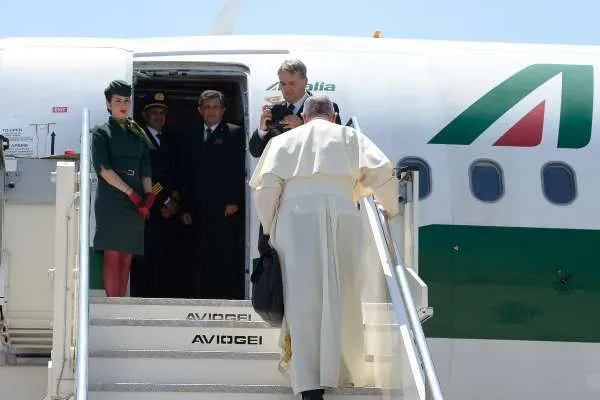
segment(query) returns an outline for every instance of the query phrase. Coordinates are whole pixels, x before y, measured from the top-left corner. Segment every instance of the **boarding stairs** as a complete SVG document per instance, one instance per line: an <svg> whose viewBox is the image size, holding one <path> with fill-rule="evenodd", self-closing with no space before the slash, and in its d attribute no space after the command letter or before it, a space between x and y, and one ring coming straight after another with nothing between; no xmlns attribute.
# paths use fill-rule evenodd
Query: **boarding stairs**
<svg viewBox="0 0 600 400"><path fill-rule="evenodd" d="M233 399L294 399L289 382L277 369L279 357L279 329L269 326L254 312L249 301L168 299L109 298L89 294L89 281L89 242L90 186L89 172L89 115L84 111L81 160L57 162L54 183L56 187L54 241L54 265L51 272L53 290L52 353L48 368L48 400L68 399L87 400L171 399L194 400L224 398ZM363 199L360 206L367 230L366 276L363 294L363 333L366 347L365 374L355 386L326 391L325 398L350 399L376 399L443 400L441 391L421 326L433 314L428 305L427 286L418 278L417 258L418 172L401 170L401 213L392 220L386 219L372 198ZM357 120L351 122L359 130Z"/></svg>
<svg viewBox="0 0 600 400"><path fill-rule="evenodd" d="M242 399L293 399L288 380L276 369L279 359L279 329L271 327L256 314L248 300L215 300L108 298L99 296L90 298L88 398L95 400L112 399L119 400L138 399L211 399L223 396ZM407 351L407 346L414 350L408 329L403 331L391 302L363 302L363 325L366 348L364 380L356 387L341 388L327 392L327 398L352 399L424 399L424 382L415 352ZM421 321L431 316L431 310L426 307L415 308ZM374 204L365 202L363 207L376 211Z"/></svg>
<svg viewBox="0 0 600 400"><path fill-rule="evenodd" d="M276 369L279 358L279 331L261 320L247 301L134 299L130 298L118 299L93 298L91 303L89 378L89 399L131 399L136 398L153 399L211 399L223 396L242 399L293 399L287 379ZM384 394L382 376L389 375L393 359L394 325L388 325L390 312L388 304L366 305L368 318L365 324L365 332L371 345L367 348L365 386L339 389L327 394L332 397L346 399L381 399ZM402 394L410 393L410 389L398 388L395 392ZM394 398L418 399L415 395Z"/></svg>

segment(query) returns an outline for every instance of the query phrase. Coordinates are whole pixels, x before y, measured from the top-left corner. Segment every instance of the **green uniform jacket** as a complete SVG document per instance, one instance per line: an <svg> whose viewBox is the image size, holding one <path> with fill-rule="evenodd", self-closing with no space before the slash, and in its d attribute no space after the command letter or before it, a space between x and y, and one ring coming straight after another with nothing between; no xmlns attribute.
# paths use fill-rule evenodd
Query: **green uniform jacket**
<svg viewBox="0 0 600 400"><path fill-rule="evenodd" d="M94 209L96 226L93 242L94 249L98 251L107 250L115 250L138 255L144 255L144 220L126 194L106 182L100 175L100 166L113 170L136 192L144 198L142 183L142 177L150 177L151 173L149 153L147 144L139 137L123 128L114 118L109 117L108 123L95 127L92 131L92 162L98 178Z"/></svg>

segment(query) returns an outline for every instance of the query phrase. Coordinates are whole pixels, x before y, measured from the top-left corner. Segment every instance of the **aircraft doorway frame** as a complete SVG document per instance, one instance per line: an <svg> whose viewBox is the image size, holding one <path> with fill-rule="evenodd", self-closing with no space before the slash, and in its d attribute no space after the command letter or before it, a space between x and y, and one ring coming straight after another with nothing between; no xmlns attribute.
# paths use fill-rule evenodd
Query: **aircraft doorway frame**
<svg viewBox="0 0 600 400"><path fill-rule="evenodd" d="M255 241L254 235L258 233L258 227L253 230L252 221L254 220L253 215L252 200L248 183L253 166L256 162L248 151L248 144L251 133L252 119L250 111L251 100L250 87L250 68L246 65L234 62L188 61L182 62L178 61L146 60L137 62L134 57L133 66L133 84L135 88L137 77L151 77L156 79L180 76L185 76L191 79L212 79L216 77L233 80L237 83L242 106L244 130L245 161L246 165L244 182L245 186L244 227L244 276L245 288L244 295L247 300L251 292L250 276L253 268L252 253L252 245Z"/></svg>
<svg viewBox="0 0 600 400"><path fill-rule="evenodd" d="M245 78L240 87L240 94L242 101L244 113L244 142L245 164L245 176L244 180L245 188L244 192L245 196L244 233L244 271L245 291L244 295L246 299L251 299L251 283L250 278L253 267L251 244L254 243L251 226L252 216L252 199L249 182L253 168L253 158L249 151L249 142L251 135L252 120L250 110L251 99L250 86L250 74L249 69L243 72Z"/></svg>

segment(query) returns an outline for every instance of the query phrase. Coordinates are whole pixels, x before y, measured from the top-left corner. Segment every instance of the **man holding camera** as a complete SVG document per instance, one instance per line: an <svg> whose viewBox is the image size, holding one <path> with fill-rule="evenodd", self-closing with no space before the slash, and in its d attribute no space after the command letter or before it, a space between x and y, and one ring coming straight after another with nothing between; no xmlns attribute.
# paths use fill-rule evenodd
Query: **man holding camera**
<svg viewBox="0 0 600 400"><path fill-rule="evenodd" d="M305 100L313 94L305 90L308 82L306 65L301 61L297 60L287 60L282 63L278 70L278 74L280 87L284 100L271 106L267 105L262 106L259 129L255 130L249 142L249 149L251 154L255 157L260 157L266 145L271 138L281 133L299 126L303 124L301 116ZM336 123L341 124L338 105L334 103L334 109L336 113Z"/></svg>
<svg viewBox="0 0 600 400"><path fill-rule="evenodd" d="M304 63L297 59L283 61L277 72L280 86L284 101L272 105L264 105L261 110L260 125L258 129L254 131L249 143L249 150L252 155L257 158L261 156L269 140L273 137L303 124L302 114L305 100L313 94L306 90L307 82L307 69ZM269 236L263 234L262 224L259 229L258 249L261 255L269 248ZM335 123L341 124L338 105L333 103L335 114Z"/></svg>

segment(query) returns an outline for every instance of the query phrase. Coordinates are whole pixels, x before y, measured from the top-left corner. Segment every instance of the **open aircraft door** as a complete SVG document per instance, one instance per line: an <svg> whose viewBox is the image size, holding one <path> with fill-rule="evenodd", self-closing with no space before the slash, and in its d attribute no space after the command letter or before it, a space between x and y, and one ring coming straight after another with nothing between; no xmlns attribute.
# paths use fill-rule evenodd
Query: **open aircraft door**
<svg viewBox="0 0 600 400"><path fill-rule="evenodd" d="M5 342L13 353L31 353L31 348L48 354L52 345L53 285L49 275L54 268L55 188L50 175L56 168L56 161L71 151L79 154L83 108L90 109L90 127L105 122L108 116L103 92L110 80L119 79L132 82L133 58L132 47L127 40L81 39L44 40L5 39L0 50L0 132L10 143L6 153L6 171L2 257L0 265L0 276L5 280L0 291ZM93 233L94 225L92 204L90 229ZM92 175L92 197L96 181Z"/></svg>

